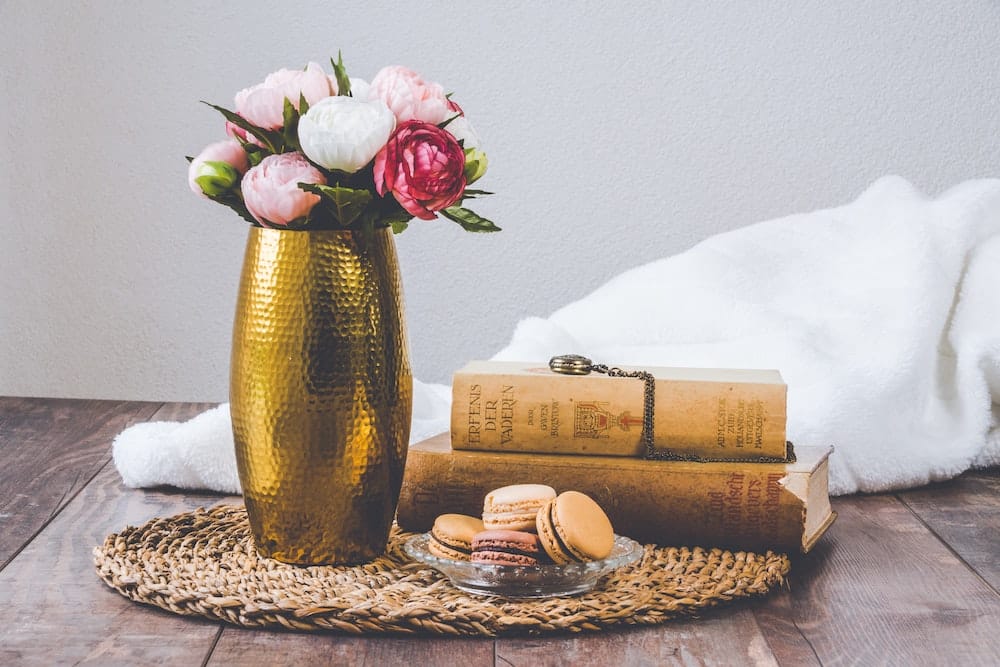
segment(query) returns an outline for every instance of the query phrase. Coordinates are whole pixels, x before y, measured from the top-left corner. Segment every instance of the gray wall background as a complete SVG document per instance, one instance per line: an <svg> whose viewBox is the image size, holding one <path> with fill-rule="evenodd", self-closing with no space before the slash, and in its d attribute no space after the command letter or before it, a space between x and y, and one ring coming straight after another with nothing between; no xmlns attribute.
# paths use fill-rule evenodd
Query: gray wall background
<svg viewBox="0 0 1000 667"><path fill-rule="evenodd" d="M385 2L267 3L46 2L0 0L0 46L3 122L0 131L0 277L0 394L194 401L226 401L231 320L247 225L228 211L188 192L184 156L223 136L221 119L199 99L231 106L234 93L279 68L327 61L342 48L350 73L369 79L384 64L406 64L453 91L482 136L492 166L481 186L499 193L475 207L505 229L495 236L473 235L446 221L415 224L397 239L404 275L414 375L442 383L467 359L489 357L507 342L519 317L549 314L626 268L683 250L709 235L763 219L846 202L881 174L898 173L932 194L964 179L1000 174L1000 4L989 1L630 2L524 3Z"/></svg>

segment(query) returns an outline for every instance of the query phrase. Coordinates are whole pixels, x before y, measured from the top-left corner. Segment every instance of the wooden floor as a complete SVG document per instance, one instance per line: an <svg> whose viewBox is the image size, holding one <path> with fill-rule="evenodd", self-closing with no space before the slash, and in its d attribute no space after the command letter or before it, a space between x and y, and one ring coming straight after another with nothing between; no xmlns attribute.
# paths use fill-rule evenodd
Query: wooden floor
<svg viewBox="0 0 1000 667"><path fill-rule="evenodd" d="M330 665L580 665L1000 665L1000 470L968 473L957 480L904 493L836 498L838 521L810 555L795 557L788 587L761 601L719 609L701 618L637 630L539 639L462 639L358 637L254 631L174 615L130 602L102 584L93 570L91 551L108 533L161 516L233 499L226 496L126 489L110 460L111 439L127 425L141 421L187 419L210 405L0 398L0 665L116 664L239 665L309 664Z"/></svg>

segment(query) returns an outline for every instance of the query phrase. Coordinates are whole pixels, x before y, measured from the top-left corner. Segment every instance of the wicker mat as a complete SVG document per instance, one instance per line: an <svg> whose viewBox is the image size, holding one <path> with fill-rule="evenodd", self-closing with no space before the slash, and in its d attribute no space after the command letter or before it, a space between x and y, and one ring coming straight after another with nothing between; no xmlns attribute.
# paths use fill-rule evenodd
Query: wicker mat
<svg viewBox="0 0 1000 667"><path fill-rule="evenodd" d="M353 633L414 633L473 636L592 631L621 626L652 625L739 598L765 594L783 581L791 566L786 555L768 552L762 555L744 552L647 546L640 562L610 575L596 590L579 596L519 601L471 595L454 588L440 573L405 556L401 545L410 534L393 529L387 554L367 565L344 567L321 566L299 567L256 556L244 507L225 505L160 519L110 535L94 552L98 574L107 584L131 600L154 605L179 614L201 616L247 627L281 627L306 631L325 630Z"/></svg>

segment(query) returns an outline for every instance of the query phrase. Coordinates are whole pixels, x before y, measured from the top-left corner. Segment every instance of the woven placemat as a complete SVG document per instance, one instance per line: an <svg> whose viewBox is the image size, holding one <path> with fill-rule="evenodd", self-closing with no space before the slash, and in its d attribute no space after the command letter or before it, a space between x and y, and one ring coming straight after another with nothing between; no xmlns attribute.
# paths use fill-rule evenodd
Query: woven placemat
<svg viewBox="0 0 1000 667"><path fill-rule="evenodd" d="M244 507L224 505L159 519L108 536L103 545L93 550L99 576L110 586L133 601L154 605L179 614L201 616L247 627L281 627L306 631L329 630L350 633L418 633L471 636L591 631L620 626L652 625L739 598L761 595L783 582L791 564L784 554L647 546L640 562L610 575L596 590L577 596L525 601L470 595L455 588L438 572L405 556L401 546L410 535L394 527L386 555L362 566L292 566L256 555Z"/></svg>

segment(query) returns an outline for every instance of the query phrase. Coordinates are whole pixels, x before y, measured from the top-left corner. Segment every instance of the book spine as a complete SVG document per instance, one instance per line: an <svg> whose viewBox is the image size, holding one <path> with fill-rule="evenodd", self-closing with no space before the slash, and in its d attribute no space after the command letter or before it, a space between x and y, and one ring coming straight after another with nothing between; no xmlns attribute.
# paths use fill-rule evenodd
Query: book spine
<svg viewBox="0 0 1000 667"><path fill-rule="evenodd" d="M569 376L540 372L536 374L496 374L457 372L454 377L451 423L452 447L467 450L627 456L642 456L645 452L642 434L644 403L644 381L603 375ZM654 419L654 446L682 458L709 460L785 460L786 386L779 384L736 382L709 382L657 379L655 384Z"/></svg>
<svg viewBox="0 0 1000 667"><path fill-rule="evenodd" d="M605 509L617 533L648 543L761 550L766 549L800 551L803 547L806 508L804 500L785 488L788 475L809 476L802 472L788 472L783 464L689 463L646 461L606 457L499 454L480 452L428 452L412 447L407 462L396 520L404 530L419 532L430 530L436 515L453 512L477 516L482 512L483 499L490 490L509 484L524 482L548 484L558 490L574 489L590 495Z"/></svg>

